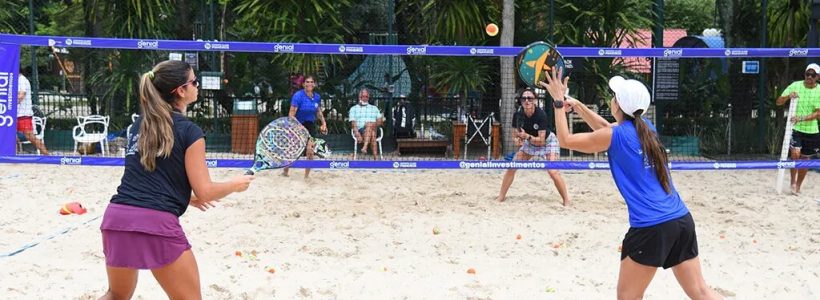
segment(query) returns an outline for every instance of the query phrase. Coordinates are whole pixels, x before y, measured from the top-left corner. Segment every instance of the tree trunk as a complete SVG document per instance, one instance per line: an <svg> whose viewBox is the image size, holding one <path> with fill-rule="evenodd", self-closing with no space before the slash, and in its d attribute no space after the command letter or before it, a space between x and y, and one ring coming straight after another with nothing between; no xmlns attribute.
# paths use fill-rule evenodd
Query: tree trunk
<svg viewBox="0 0 820 300"><path fill-rule="evenodd" d="M717 0L716 3L718 13L719 25L722 29L723 36L725 40L725 47L734 47L732 34L733 32L732 23L733 25L734 9L733 0Z"/></svg>
<svg viewBox="0 0 820 300"><path fill-rule="evenodd" d="M514 57L500 57L501 89L500 119L502 126L503 153L507 153L515 150L515 146L513 140L506 137L512 136L512 123L515 105L515 75ZM514 0L503 0L502 20L500 46L513 46L515 21L515 15Z"/></svg>

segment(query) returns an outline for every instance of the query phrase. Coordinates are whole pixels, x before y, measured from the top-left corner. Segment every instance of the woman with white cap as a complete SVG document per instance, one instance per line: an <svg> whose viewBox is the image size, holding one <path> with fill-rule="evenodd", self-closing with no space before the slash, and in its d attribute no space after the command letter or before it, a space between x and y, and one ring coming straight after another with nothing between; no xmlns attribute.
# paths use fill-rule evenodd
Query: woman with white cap
<svg viewBox="0 0 820 300"><path fill-rule="evenodd" d="M699 257L694 221L672 182L665 150L659 140L653 125L643 117L650 103L650 95L647 89L641 82L616 76L609 80L609 87L615 96L610 100L610 109L617 122L610 123L577 100L565 96L568 79L560 80L562 73L554 71L546 76L547 83L542 83L554 100L556 129L560 146L567 149L590 153L607 151L613 179L627 205L629 216L630 227L623 240L618 284L617 289L618 299L640 299L654 276L658 267L672 268L675 276L687 295L694 299L721 299L719 295L704 282ZM569 134L566 112L574 109L593 130L592 132Z"/></svg>

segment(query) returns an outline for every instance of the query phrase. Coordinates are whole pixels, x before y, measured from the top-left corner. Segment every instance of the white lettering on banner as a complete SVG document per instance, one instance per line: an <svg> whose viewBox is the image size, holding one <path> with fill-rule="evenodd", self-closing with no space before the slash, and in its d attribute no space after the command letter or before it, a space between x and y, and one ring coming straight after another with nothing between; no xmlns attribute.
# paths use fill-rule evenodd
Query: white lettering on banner
<svg viewBox="0 0 820 300"><path fill-rule="evenodd" d="M63 165L81 165L82 163L82 158L80 157L62 157L60 160L60 164Z"/></svg>
<svg viewBox="0 0 820 300"><path fill-rule="evenodd" d="M663 56L666 57L679 57L683 56L683 49L665 49L664 52Z"/></svg>
<svg viewBox="0 0 820 300"><path fill-rule="evenodd" d="M205 43L204 46L205 49L210 50L211 48L211 44L209 43Z"/></svg>
<svg viewBox="0 0 820 300"><path fill-rule="evenodd" d="M804 57L808 56L808 49L804 49L791 49L789 52L788 56L791 57L796 57L794 56L800 57Z"/></svg>
<svg viewBox="0 0 820 300"><path fill-rule="evenodd" d="M137 48L140 49L158 49L159 47L159 43L158 41L140 40L137 43Z"/></svg>
<svg viewBox="0 0 820 300"><path fill-rule="evenodd" d="M737 164L735 163L719 163L716 162L713 164L713 168L716 169L735 169L737 168Z"/></svg>
<svg viewBox="0 0 820 300"><path fill-rule="evenodd" d="M609 167L609 163L602 163L590 162L588 166L590 170L591 169L608 169Z"/></svg>
<svg viewBox="0 0 820 300"><path fill-rule="evenodd" d="M349 168L350 162L348 161L331 161L329 167L332 169L345 169Z"/></svg>
<svg viewBox="0 0 820 300"><path fill-rule="evenodd" d="M546 167L546 164L542 162L519 162L515 161L509 162L500 162L490 161L472 162L463 161L459 163L459 167L463 169L480 168L484 168L507 169L511 168L520 169L542 169Z"/></svg>
<svg viewBox="0 0 820 300"><path fill-rule="evenodd" d="M228 50L230 50L230 44L220 43L213 43L209 45L212 46L208 49Z"/></svg>
<svg viewBox="0 0 820 300"><path fill-rule="evenodd" d="M362 53L363 51L363 47L351 46L349 46L345 47L343 46L339 49L344 51L341 52L350 53Z"/></svg>
<svg viewBox="0 0 820 300"><path fill-rule="evenodd" d="M48 46L54 46L56 45L56 41L52 39L48 39Z"/></svg>
<svg viewBox="0 0 820 300"><path fill-rule="evenodd" d="M777 168L780 169L791 169L796 167L796 163L793 161L789 162L778 162L777 164Z"/></svg>
<svg viewBox="0 0 820 300"><path fill-rule="evenodd" d="M91 40L81 39L70 39L70 38L65 40L65 44L68 46L76 45L77 46L90 46L92 45L92 41Z"/></svg>
<svg viewBox="0 0 820 300"><path fill-rule="evenodd" d="M340 45L338 49L340 53L341 52L344 53L345 51L345 47L344 45Z"/></svg>
<svg viewBox="0 0 820 300"><path fill-rule="evenodd" d="M214 168L218 167L218 160L206 160L206 166L209 168Z"/></svg>
<svg viewBox="0 0 820 300"><path fill-rule="evenodd" d="M411 55L425 55L426 53L427 47L425 46L421 47L417 47L409 46L406 50L406 54Z"/></svg>
<svg viewBox="0 0 820 300"><path fill-rule="evenodd" d="M487 54L491 55L494 54L494 49L480 48L471 48L470 50L470 54L473 55L479 54L483 54L487 55Z"/></svg>
<svg viewBox="0 0 820 300"><path fill-rule="evenodd" d="M14 126L14 116L4 114L12 109L15 102L12 98L12 93L10 89L13 84L16 77L14 73L6 72L0 72L0 127L10 127Z"/></svg>
<svg viewBox="0 0 820 300"><path fill-rule="evenodd" d="M394 162L393 164L393 168L417 168L417 163L415 162Z"/></svg>
<svg viewBox="0 0 820 300"><path fill-rule="evenodd" d="M748 54L748 50L732 50L728 49L724 51L725 56L747 56Z"/></svg>
<svg viewBox="0 0 820 300"><path fill-rule="evenodd" d="M598 55L601 56L606 56L604 55L611 56L618 56L622 55L622 51L621 50L613 49L601 49L598 51Z"/></svg>
<svg viewBox="0 0 820 300"><path fill-rule="evenodd" d="M277 53L290 53L294 52L295 48L296 47L292 44L275 44L273 48L273 51Z"/></svg>

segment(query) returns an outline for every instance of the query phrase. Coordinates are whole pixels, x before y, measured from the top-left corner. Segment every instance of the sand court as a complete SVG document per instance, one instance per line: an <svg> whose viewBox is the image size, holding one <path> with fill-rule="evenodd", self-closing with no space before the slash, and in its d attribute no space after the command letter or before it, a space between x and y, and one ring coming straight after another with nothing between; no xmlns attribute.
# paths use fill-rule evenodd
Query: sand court
<svg viewBox="0 0 820 300"><path fill-rule="evenodd" d="M307 183L300 176L280 177L277 171L260 173L247 192L231 195L205 213L191 207L181 219L199 264L204 299L598 299L615 297L620 254L619 247L628 225L626 208L608 171L562 171L572 197L572 206L564 209L546 171L519 171L504 203L495 202L503 170L442 171L438 170L315 170ZM816 173L810 173L800 196L778 195L772 192L775 170L745 171L674 171L673 180L696 221L705 280L729 299L819 299L820 233L820 187ZM0 256L34 242L40 243L12 256L0 257L0 294L9 299L97 299L107 286L98 219L118 185L123 168L113 167L0 164L0 194L4 195L4 217L0 219ZM646 292L646 299L686 299L671 271L659 271ZM162 299L166 296L148 271L142 271L134 299ZM62 204L78 200L89 212L83 215L59 215ZM218 180L243 172L238 169L211 169L212 177Z"/></svg>

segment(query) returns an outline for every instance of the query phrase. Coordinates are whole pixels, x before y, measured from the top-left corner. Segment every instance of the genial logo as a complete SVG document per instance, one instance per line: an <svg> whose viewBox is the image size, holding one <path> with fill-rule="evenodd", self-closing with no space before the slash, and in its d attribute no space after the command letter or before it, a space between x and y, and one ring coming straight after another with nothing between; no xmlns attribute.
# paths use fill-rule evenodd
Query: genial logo
<svg viewBox="0 0 820 300"><path fill-rule="evenodd" d="M158 41L151 41L143 40L139 40L137 43L137 48L140 49L158 49Z"/></svg>
<svg viewBox="0 0 820 300"><path fill-rule="evenodd" d="M683 54L683 49L665 49L664 52L664 57L681 57Z"/></svg>
<svg viewBox="0 0 820 300"><path fill-rule="evenodd" d="M802 48L804 49L790 49L788 56L791 57L804 57L808 56L808 49Z"/></svg>
<svg viewBox="0 0 820 300"><path fill-rule="evenodd" d="M411 55L425 55L427 50L426 46L421 47L417 47L409 46L406 50L406 54Z"/></svg>
<svg viewBox="0 0 820 300"><path fill-rule="evenodd" d="M295 48L296 47L292 44L275 44L273 48L273 51L277 53L290 53L294 52Z"/></svg>

